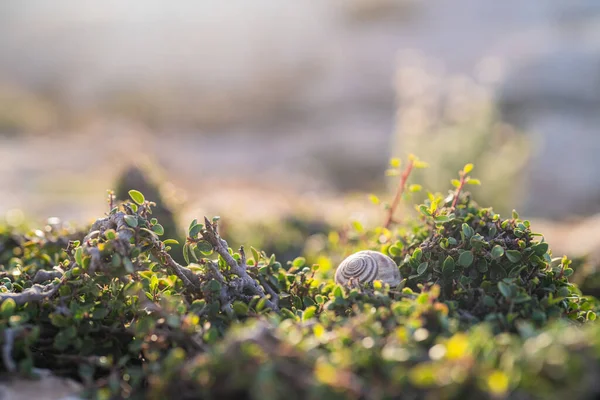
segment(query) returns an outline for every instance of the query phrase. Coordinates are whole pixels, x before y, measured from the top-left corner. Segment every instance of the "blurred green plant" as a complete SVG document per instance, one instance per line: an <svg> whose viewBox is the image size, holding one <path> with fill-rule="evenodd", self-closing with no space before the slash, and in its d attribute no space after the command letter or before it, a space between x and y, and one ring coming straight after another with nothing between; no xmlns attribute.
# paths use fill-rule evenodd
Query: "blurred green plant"
<svg viewBox="0 0 600 400"><path fill-rule="evenodd" d="M534 148L525 134L503 122L494 99L488 88L463 77L436 75L425 67L419 67L418 74L413 68L400 69L397 88L398 104L396 130L392 152L393 156L410 153L418 154L427 159L431 169L416 172L413 178L417 184L433 188L443 187L467 159L478 167L480 179L487 185L472 190L473 195L482 203L493 207L502 214L509 213L522 198L526 175L522 173L529 160ZM421 202L426 197L417 197ZM423 86L430 90L424 91Z"/></svg>

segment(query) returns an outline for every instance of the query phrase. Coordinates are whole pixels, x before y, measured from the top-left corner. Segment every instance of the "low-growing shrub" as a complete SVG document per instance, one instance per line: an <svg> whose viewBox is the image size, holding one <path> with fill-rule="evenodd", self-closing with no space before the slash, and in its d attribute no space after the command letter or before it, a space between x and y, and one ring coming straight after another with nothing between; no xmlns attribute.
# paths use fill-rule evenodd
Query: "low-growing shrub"
<svg viewBox="0 0 600 400"><path fill-rule="evenodd" d="M595 323L597 304L567 280L573 271L567 258L553 258L548 245L516 213L504 220L491 209L478 206L463 188L479 182L469 176L473 165L466 165L448 196L430 193L426 202L418 206L419 218L399 223L394 214L412 168L422 164L412 157L382 226L367 228L355 223L352 231L333 231L318 264L308 263L304 257L278 261L275 256L253 248L234 251L220 235L218 218L192 221L181 247L183 263L176 262L171 253L175 240L162 238L166 230L152 214L154 205L138 190L130 190L130 200L118 204L110 194L110 210L82 235L57 224L27 234L0 230L0 321L3 371L34 376L41 367L80 380L86 388L82 396L93 398L269 399L322 398L385 399L408 398L553 398L594 396L598 389L593 378L598 368L598 329ZM338 260L352 252L366 249L379 250L395 259L404 280L397 288L377 281L347 288L334 283L333 276Z"/></svg>

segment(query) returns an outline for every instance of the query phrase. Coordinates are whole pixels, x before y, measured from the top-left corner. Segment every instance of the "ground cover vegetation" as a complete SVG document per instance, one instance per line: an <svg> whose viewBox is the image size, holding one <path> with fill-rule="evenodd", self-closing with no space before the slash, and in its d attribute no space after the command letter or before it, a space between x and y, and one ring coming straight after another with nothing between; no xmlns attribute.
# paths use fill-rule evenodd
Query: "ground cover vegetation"
<svg viewBox="0 0 600 400"><path fill-rule="evenodd" d="M131 189L123 202L109 191L107 213L83 231L54 220L40 230L0 227L0 315L1 369L4 374L19 374L35 379L41 368L83 382L82 398L285 399L554 398L594 398L600 391L596 377L600 371L600 330L595 322L599 303L568 280L575 273L569 258L554 255L542 235L531 231L530 224L515 212L505 217L476 203L467 188L481 183L473 177L473 164L464 165L447 193L428 193L413 215L399 215L398 205L424 188L410 182L411 171L427 165L412 155L403 163L391 159L389 174L398 176L397 191L389 203L371 194L370 201L386 210L380 225L367 227L355 221L343 227L325 227L327 241L319 253L285 259L255 247L232 249L219 230L219 217L192 220L183 239L170 238L154 213L157 205L140 190ZM345 287L334 283L335 268L344 257L361 250L376 250L393 258L403 278L399 286L393 287L379 281ZM294 242L294 252L303 248Z"/></svg>

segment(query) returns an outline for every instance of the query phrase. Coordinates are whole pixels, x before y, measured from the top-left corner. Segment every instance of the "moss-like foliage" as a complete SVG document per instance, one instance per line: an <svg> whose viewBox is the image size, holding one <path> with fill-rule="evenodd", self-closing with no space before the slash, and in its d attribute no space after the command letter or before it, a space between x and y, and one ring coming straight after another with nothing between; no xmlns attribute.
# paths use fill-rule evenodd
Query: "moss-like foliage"
<svg viewBox="0 0 600 400"><path fill-rule="evenodd" d="M153 174L150 168L145 168L135 165L130 165L119 174L116 180L114 194L117 201L124 201L129 199L129 190L136 190L142 193L149 198L155 203L153 210L153 216L159 220L164 229L164 235L169 238L181 240L184 233L178 227L177 216L168 203L164 196L155 173ZM183 262L181 255L181 246L176 244L171 246L173 249L173 258L179 262Z"/></svg>
<svg viewBox="0 0 600 400"><path fill-rule="evenodd" d="M82 396L91 398L270 399L312 399L480 398L493 397L536 398L593 397L598 391L592 376L598 371L599 329L595 323L597 304L567 280L573 271L567 258L552 258L549 247L515 212L508 220L476 204L463 189L478 182L467 176L473 166L466 166L449 197L431 194L416 218L399 224L389 217L384 225L367 229L355 222L351 231L332 231L317 265L302 257L279 262L274 255L254 249L233 251L220 235L218 218L192 221L181 249L183 264L176 261L171 253L175 240L164 237L165 229L153 214L154 204L138 190L129 191L130 200L116 204L82 235L57 224L28 234L0 230L0 321L3 371L34 376L39 367L80 380L86 388ZM364 249L380 250L396 260L404 280L395 288L378 281L349 289L333 283L334 266L345 254Z"/></svg>
<svg viewBox="0 0 600 400"><path fill-rule="evenodd" d="M578 288L568 282L567 278L574 273L567 258L552 259L548 244L542 240L536 240L541 236L530 231L530 222L520 220L514 211L511 219L503 219L492 210L477 206L468 196L464 196L452 211L451 204L453 197L449 196L445 201L440 201L441 208L432 211L431 202L419 208L424 215L426 236L419 232L425 239L416 243L400 239L388 249L392 254L405 254L401 264L401 271L408 277L407 285L414 289L436 283L441 286L441 298L464 319L472 322L489 321L501 328L509 329L520 321L531 321L540 326L548 319L563 316L582 321L586 319L586 312L590 309Z"/></svg>

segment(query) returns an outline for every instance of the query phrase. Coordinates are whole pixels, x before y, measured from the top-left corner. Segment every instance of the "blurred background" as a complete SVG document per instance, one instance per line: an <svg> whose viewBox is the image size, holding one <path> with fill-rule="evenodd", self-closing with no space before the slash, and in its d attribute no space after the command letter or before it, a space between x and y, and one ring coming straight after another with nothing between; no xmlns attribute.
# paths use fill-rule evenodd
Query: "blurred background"
<svg viewBox="0 0 600 400"><path fill-rule="evenodd" d="M0 215L15 225L24 219L42 220L50 216L86 223L106 212L105 192L139 175L135 165L157 183L164 198L184 225L194 217L219 214L232 220L280 219L303 213L318 221L369 219L375 210L365 199L369 191L391 197L394 182L385 178L389 158L415 153L431 166L413 178L429 190L446 192L449 181L467 161L476 164L474 175L484 183L475 193L480 204L493 206L504 214L516 208L548 237L556 253L590 254L600 243L595 214L600 211L600 3L596 0L327 0L284 2L276 0L232 1L203 0L171 2L154 0L93 2L29 0L0 2Z"/></svg>

